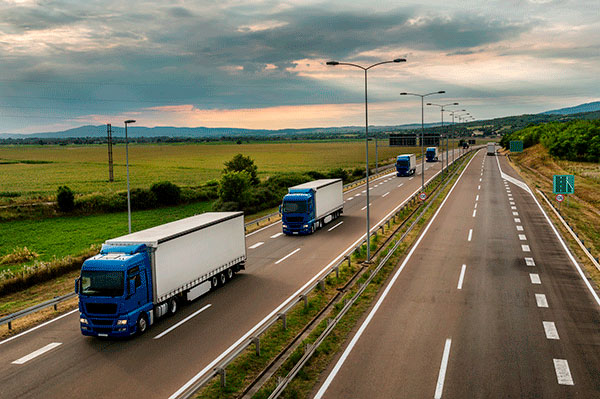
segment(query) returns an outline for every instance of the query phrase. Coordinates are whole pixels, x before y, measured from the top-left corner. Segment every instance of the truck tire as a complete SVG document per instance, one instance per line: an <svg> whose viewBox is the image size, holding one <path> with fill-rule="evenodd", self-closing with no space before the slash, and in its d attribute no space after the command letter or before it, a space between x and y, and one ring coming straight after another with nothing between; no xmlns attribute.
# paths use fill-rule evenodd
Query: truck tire
<svg viewBox="0 0 600 399"><path fill-rule="evenodd" d="M213 277L212 275L210 282L211 280L211 289L213 290L217 288L218 286L218 279L216 275L214 275Z"/></svg>
<svg viewBox="0 0 600 399"><path fill-rule="evenodd" d="M141 313L137 321L137 332L140 336L141 335L147 330L148 326L148 322L147 317L145 313Z"/></svg>
<svg viewBox="0 0 600 399"><path fill-rule="evenodd" d="M227 279L230 280L234 277L234 273L233 268L228 268L227 271Z"/></svg>
<svg viewBox="0 0 600 399"><path fill-rule="evenodd" d="M173 297L169 300L168 311L170 315L174 315L177 312L178 308L178 303L177 298Z"/></svg>
<svg viewBox="0 0 600 399"><path fill-rule="evenodd" d="M227 281L226 274L223 272L222 271L219 275L219 283L220 285L224 285Z"/></svg>

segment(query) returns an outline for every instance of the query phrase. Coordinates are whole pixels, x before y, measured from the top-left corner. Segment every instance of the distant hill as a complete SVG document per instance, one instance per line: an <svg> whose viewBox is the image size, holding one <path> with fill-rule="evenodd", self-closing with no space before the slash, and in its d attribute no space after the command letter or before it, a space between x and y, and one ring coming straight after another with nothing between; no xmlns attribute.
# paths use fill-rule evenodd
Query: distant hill
<svg viewBox="0 0 600 399"><path fill-rule="evenodd" d="M547 111L540 114L551 115L551 114L558 115L568 115L587 112L600 111L600 101L595 101L597 102L592 102L576 106Z"/></svg>

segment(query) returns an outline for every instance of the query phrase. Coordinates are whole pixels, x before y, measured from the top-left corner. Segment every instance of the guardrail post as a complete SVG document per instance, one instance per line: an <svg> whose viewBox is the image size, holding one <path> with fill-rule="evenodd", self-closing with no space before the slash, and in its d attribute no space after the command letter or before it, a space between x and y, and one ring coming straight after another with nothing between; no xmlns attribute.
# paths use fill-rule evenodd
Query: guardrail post
<svg viewBox="0 0 600 399"><path fill-rule="evenodd" d="M8 329L11 330L12 328L12 323L10 320L8 323Z"/></svg>
<svg viewBox="0 0 600 399"><path fill-rule="evenodd" d="M284 313L279 313L278 316L278 318L282 320L282 324L283 330L286 330L287 328L287 321L286 314Z"/></svg>
<svg viewBox="0 0 600 399"><path fill-rule="evenodd" d="M336 279L339 279L339 265L335 267Z"/></svg>
<svg viewBox="0 0 600 399"><path fill-rule="evenodd" d="M256 356L260 356L260 338L258 337L254 337L253 336L252 341L255 345Z"/></svg>
<svg viewBox="0 0 600 399"><path fill-rule="evenodd" d="M220 376L221 386L223 389L226 385L226 372L224 368L217 368L217 372Z"/></svg>
<svg viewBox="0 0 600 399"><path fill-rule="evenodd" d="M388 219L387 224L388 230L390 227L390 219L389 221Z"/></svg>
<svg viewBox="0 0 600 399"><path fill-rule="evenodd" d="M347 258L348 264L349 269L351 265L351 258L349 255Z"/></svg>
<svg viewBox="0 0 600 399"><path fill-rule="evenodd" d="M325 290L324 280L320 280L318 283L320 289L323 291Z"/></svg>
<svg viewBox="0 0 600 399"><path fill-rule="evenodd" d="M302 294L301 296L300 294L300 297L303 301L304 303L304 307L306 311L308 308L308 299L307 295Z"/></svg>
<svg viewBox="0 0 600 399"><path fill-rule="evenodd" d="M54 306L53 305L55 311L57 311L57 303L55 303ZM58 297L56 296L53 298L55 299Z"/></svg>

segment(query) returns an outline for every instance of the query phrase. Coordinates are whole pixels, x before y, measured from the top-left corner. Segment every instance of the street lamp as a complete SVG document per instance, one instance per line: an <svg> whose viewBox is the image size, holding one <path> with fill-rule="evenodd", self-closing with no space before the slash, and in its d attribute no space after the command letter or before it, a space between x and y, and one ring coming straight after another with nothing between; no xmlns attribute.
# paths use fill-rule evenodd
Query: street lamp
<svg viewBox="0 0 600 399"><path fill-rule="evenodd" d="M443 112L446 110L443 108L450 106L454 106L459 105L458 101L453 103L443 104L427 103L428 106L436 106L440 107L441 113L441 126L443 132L444 121L443 116ZM446 171L448 171L448 132L446 135ZM442 163L442 178L443 176L443 161Z"/></svg>
<svg viewBox="0 0 600 399"><path fill-rule="evenodd" d="M131 215L130 192L130 182L129 175L128 152L128 137L127 130L128 124L137 122L134 120L126 120L125 122L124 120L125 128L126 150L126 158L127 180L127 196L128 218L128 228L130 234L131 232Z"/></svg>
<svg viewBox="0 0 600 399"><path fill-rule="evenodd" d="M365 104L365 132L366 154L366 232L366 236L367 256L366 261L370 262L370 233L369 210L370 206L369 195L369 168L368 145L369 134L368 133L368 108L367 85L367 71L372 68L383 64L392 63L397 63L406 62L406 59L402 58L398 58L393 60L380 62L366 67L357 64L334 61L329 61L325 64L330 66L345 65L354 67L364 70ZM377 137L376 135L376 171L377 169Z"/></svg>
<svg viewBox="0 0 600 399"><path fill-rule="evenodd" d="M442 90L442 91L433 92L425 94L420 94L404 92L400 93L400 95L409 95L421 97L422 115L422 132L421 136L422 158L422 191L425 192L424 183L424 165L425 161L424 150L424 97L436 94L443 94L446 92Z"/></svg>
<svg viewBox="0 0 600 399"><path fill-rule="evenodd" d="M467 110L463 109L462 110L446 111L452 115L452 123L454 126L455 122L455 114L459 112L464 112ZM455 136L455 132L453 128L453 137ZM453 162L455 161L454 156L454 150L453 153Z"/></svg>

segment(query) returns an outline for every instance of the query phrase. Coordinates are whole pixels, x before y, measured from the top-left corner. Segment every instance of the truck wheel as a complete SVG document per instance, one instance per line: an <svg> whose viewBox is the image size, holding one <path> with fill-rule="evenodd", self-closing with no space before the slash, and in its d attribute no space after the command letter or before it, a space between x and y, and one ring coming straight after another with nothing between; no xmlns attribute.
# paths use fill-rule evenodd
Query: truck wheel
<svg viewBox="0 0 600 399"><path fill-rule="evenodd" d="M223 272L219 274L219 281L220 285L224 285L225 284L227 280L226 281L226 277L225 272L224 274Z"/></svg>
<svg viewBox="0 0 600 399"><path fill-rule="evenodd" d="M174 315L177 311L178 310L178 306L177 299L174 297L170 299L169 304L169 313L170 315Z"/></svg>
<svg viewBox="0 0 600 399"><path fill-rule="evenodd" d="M216 275L214 275L211 279L211 289L215 290L218 286L218 279Z"/></svg>
<svg viewBox="0 0 600 399"><path fill-rule="evenodd" d="M146 314L144 313L142 313L139 317L137 323L137 333L141 335L142 334L146 331L148 327L148 323Z"/></svg>
<svg viewBox="0 0 600 399"><path fill-rule="evenodd" d="M234 274L234 272L232 268L228 268L227 271L227 279L230 280L233 278Z"/></svg>

